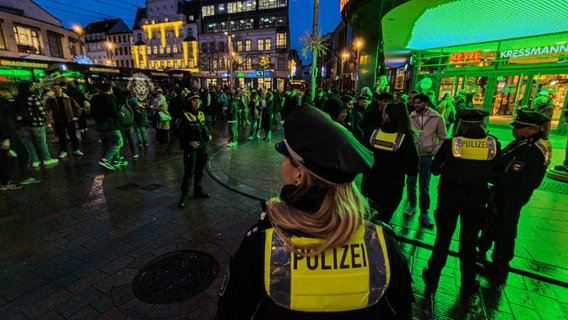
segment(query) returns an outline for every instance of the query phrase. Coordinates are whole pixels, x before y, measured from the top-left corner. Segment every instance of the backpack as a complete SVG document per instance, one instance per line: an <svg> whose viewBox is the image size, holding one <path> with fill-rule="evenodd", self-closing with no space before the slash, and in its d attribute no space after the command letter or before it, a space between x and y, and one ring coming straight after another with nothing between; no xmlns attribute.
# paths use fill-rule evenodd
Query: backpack
<svg viewBox="0 0 568 320"><path fill-rule="evenodd" d="M119 120L121 125L126 126L132 126L132 125L134 121L134 115L133 111L126 101L125 103L122 103L119 107Z"/></svg>

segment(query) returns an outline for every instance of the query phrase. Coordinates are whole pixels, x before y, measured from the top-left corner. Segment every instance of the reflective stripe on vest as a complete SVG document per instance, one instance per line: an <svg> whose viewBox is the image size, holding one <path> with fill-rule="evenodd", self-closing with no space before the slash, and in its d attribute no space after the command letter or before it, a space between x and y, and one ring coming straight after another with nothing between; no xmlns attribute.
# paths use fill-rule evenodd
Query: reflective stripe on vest
<svg viewBox="0 0 568 320"><path fill-rule="evenodd" d="M397 151L400 147L404 139L405 134L401 133L386 133L381 130L375 130L371 136L370 141L371 145L376 149L391 151Z"/></svg>
<svg viewBox="0 0 568 320"><path fill-rule="evenodd" d="M319 255L312 257L306 257L291 253L272 228L266 230L264 269L264 278L265 290L273 302L282 307L291 310L307 312L337 312L362 309L375 305L384 294L390 281L390 269L384 236L382 228L369 223L362 225L350 241L341 247L330 249ZM321 243L321 239L305 238L293 236L292 241L297 244Z"/></svg>
<svg viewBox="0 0 568 320"><path fill-rule="evenodd" d="M547 140L540 139L535 142L535 146L536 145L543 155L545 160L544 165L546 165L550 164L551 157L552 153L551 142Z"/></svg>
<svg viewBox="0 0 568 320"><path fill-rule="evenodd" d="M481 139L471 139L460 136L452 138L452 152L454 157L463 159L472 160L477 160L490 161L495 157L496 153L496 141L493 137L488 137Z"/></svg>
<svg viewBox="0 0 568 320"><path fill-rule="evenodd" d="M200 122L198 123L203 123L205 120L204 112L198 111L198 115L196 116L189 112L184 112L184 114L190 123L194 124L195 123Z"/></svg>

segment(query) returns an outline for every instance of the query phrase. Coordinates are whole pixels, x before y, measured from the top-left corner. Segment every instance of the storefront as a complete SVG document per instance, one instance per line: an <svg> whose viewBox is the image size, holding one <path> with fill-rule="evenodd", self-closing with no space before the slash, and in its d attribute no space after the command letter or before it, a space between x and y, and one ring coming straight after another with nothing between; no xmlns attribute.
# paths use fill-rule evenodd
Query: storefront
<svg viewBox="0 0 568 320"><path fill-rule="evenodd" d="M432 50L416 51L413 57L414 72L413 87L423 91L433 90L438 100L447 92L454 96L458 90L464 90L474 108L486 110L491 114L490 123L508 123L519 108L531 105L534 98L543 92L551 99L555 107L552 129L556 129L562 121L560 115L566 109L568 86L568 33L559 34L454 47Z"/></svg>

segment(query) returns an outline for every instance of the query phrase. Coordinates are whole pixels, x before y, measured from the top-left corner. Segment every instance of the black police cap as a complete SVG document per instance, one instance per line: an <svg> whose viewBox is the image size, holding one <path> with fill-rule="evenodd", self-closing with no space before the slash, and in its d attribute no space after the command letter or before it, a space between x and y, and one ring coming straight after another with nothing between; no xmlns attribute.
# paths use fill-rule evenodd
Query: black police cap
<svg viewBox="0 0 568 320"><path fill-rule="evenodd" d="M462 109L464 110L459 110L456 114L457 118L463 121L482 121L485 117L489 116L489 112L481 110L475 109Z"/></svg>
<svg viewBox="0 0 568 320"><path fill-rule="evenodd" d="M532 126L536 127L541 126L545 123L551 121L549 117L541 113L535 111L525 110L518 110L515 120L511 122L511 125L515 127Z"/></svg>
<svg viewBox="0 0 568 320"><path fill-rule="evenodd" d="M355 139L353 135L342 126L331 119L329 115L314 107L306 105L296 109L287 116L284 125L285 140L275 145L277 151L291 158L315 176L332 184L344 184L352 182L357 174L369 170L373 163L373 154Z"/></svg>

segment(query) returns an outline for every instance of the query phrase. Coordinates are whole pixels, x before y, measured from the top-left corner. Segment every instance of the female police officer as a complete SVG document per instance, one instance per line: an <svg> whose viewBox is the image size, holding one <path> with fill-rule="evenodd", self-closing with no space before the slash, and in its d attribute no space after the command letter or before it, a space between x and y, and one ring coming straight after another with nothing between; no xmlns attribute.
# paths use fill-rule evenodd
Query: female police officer
<svg viewBox="0 0 568 320"><path fill-rule="evenodd" d="M413 296L407 262L401 254L391 231L386 227L378 226L364 220L369 215L370 207L353 182L356 175L369 169L372 163L372 155L342 126L332 121L328 115L313 107L307 105L296 109L285 119L285 140L276 145L276 150L286 156L282 166L284 184L279 199L267 200L266 209L258 223L249 230L230 263L220 294L216 319L410 319Z"/></svg>

